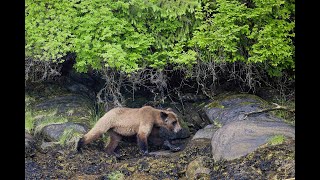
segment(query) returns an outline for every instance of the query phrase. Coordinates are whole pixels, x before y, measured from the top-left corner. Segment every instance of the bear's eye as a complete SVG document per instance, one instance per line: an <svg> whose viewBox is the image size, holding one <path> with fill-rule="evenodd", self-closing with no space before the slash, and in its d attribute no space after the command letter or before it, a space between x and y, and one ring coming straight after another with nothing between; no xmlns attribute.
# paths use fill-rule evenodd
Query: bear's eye
<svg viewBox="0 0 320 180"><path fill-rule="evenodd" d="M176 125L177 123L177 121L175 121L171 124Z"/></svg>

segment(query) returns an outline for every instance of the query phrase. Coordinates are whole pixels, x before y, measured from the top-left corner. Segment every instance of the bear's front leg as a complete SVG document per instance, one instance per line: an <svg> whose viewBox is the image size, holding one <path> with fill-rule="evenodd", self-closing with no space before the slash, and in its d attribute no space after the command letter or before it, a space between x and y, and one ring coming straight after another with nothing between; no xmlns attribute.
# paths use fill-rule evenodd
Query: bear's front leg
<svg viewBox="0 0 320 180"><path fill-rule="evenodd" d="M138 141L137 140L140 151L144 154L142 155L147 156L149 154L148 149L148 144L147 137L145 133L140 133L140 135L139 133L137 137Z"/></svg>
<svg viewBox="0 0 320 180"><path fill-rule="evenodd" d="M148 138L151 132L152 128L153 125L149 124L147 124L147 123L139 127L139 130L137 134L137 139L138 145L140 149L140 150L143 154L145 156L149 154L148 149Z"/></svg>

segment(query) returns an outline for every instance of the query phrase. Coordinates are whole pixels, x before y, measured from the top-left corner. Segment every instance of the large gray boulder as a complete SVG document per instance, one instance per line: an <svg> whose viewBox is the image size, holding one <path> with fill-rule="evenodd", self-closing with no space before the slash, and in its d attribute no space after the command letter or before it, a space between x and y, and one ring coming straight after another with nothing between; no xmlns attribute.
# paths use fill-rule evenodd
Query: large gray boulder
<svg viewBox="0 0 320 180"><path fill-rule="evenodd" d="M283 122L270 121L264 120L265 121L257 120L244 120L242 121L235 121L225 125L218 129L214 134L211 141L213 158L216 161L224 159L226 160L230 160L238 158L256 150L260 146L267 143L270 138L276 135L282 135L295 139L295 128Z"/></svg>
<svg viewBox="0 0 320 180"><path fill-rule="evenodd" d="M265 108L270 108L271 106L270 104L257 96L249 94L235 94L231 95L222 95L218 96L215 100L204 107L204 110L207 116L213 124L217 124L218 126L222 126L231 122L244 120L245 113L247 113L261 110ZM267 119L277 121L282 121L282 120L267 113L261 113L259 114L255 114L248 117L249 119L253 117L253 119L258 120L262 120Z"/></svg>
<svg viewBox="0 0 320 180"><path fill-rule="evenodd" d="M86 133L88 130L88 128L82 124L77 123L67 122L68 123L56 124L51 124L44 127L41 131L41 135L43 136L44 140L48 142L52 142L59 141L65 130L70 129L71 129L75 132L82 134Z"/></svg>
<svg viewBox="0 0 320 180"><path fill-rule="evenodd" d="M230 160L243 156L255 150L260 146L268 141L273 135L282 135L293 138L295 137L295 128L292 126L284 122L284 120L274 116L270 112L254 113L247 116L248 113L257 112L274 106L257 96L249 94L229 94L225 95L219 95L215 100L204 107L204 110L214 127L220 128L212 133L214 133L211 140L213 157L215 161L223 159ZM197 138L203 135L209 129L203 129L193 138Z"/></svg>
<svg viewBox="0 0 320 180"><path fill-rule="evenodd" d="M39 131L36 135L39 146L39 149L44 153L48 152L50 150L57 148L66 147L75 150L77 142L82 136L84 134L88 131L88 128L84 125L79 123L65 122L67 123L55 124L51 124L47 125L40 130Z"/></svg>

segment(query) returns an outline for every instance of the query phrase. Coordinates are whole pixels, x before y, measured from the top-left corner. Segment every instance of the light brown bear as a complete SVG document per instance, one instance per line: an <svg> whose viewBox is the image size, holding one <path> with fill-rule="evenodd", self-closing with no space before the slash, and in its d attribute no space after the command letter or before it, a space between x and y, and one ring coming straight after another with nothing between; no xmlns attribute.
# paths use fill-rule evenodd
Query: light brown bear
<svg viewBox="0 0 320 180"><path fill-rule="evenodd" d="M109 110L104 116L99 119L92 129L79 140L77 148L78 152L82 146L87 144L95 140L107 131L110 137L110 141L106 148L108 155L114 155L118 156L114 151L123 136L127 137L130 136L137 135L137 139L138 145L143 154L146 155L148 154L148 138L152 131L159 127L163 127L167 129L176 133L182 129L177 116L170 108L166 110L162 110L154 108L150 106L144 106L140 108L127 108L119 107ZM167 143L165 140L165 145L171 148Z"/></svg>

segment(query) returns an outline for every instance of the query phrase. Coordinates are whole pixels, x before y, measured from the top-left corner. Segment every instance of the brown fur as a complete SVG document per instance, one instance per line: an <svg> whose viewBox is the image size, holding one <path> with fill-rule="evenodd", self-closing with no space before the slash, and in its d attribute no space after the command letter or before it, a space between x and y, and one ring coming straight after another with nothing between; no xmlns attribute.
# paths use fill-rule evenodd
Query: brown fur
<svg viewBox="0 0 320 180"><path fill-rule="evenodd" d="M138 140L138 144L142 152L146 154L148 153L148 137L152 131L153 127L164 127L173 132L178 132L181 128L177 115L173 111L169 110L164 110L156 109L150 106L145 106L141 108L114 108L109 111L102 117L98 121L94 126L81 140L81 146L89 143L95 140L105 133L108 132L110 136L110 142L107 147L107 154L114 154L114 150L123 136L128 136L137 135Z"/></svg>

